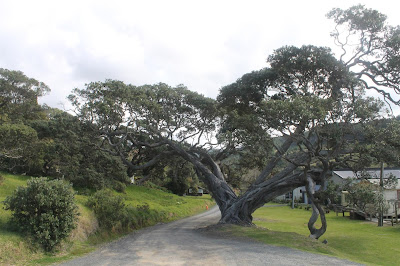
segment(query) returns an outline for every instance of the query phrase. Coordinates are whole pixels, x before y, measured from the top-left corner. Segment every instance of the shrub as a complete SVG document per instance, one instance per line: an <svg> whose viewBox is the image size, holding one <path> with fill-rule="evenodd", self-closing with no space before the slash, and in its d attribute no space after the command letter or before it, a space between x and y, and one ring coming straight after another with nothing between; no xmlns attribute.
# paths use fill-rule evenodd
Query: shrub
<svg viewBox="0 0 400 266"><path fill-rule="evenodd" d="M15 224L20 231L28 233L36 243L40 244L46 251L51 251L64 239L68 237L75 225L75 219L78 214L76 205L74 202L74 194L71 189L71 185L65 183L61 180L52 180L48 181L47 178L33 178L28 182L26 187L18 187L11 196L9 196L4 200L5 208L13 212L10 222Z"/></svg>
<svg viewBox="0 0 400 266"><path fill-rule="evenodd" d="M119 226L124 219L125 213L125 206L124 199L120 196L114 195L111 190L107 189L103 189L98 191L91 196L88 200L87 205L94 210L94 211L99 223L99 226L104 229L111 229L119 224Z"/></svg>
<svg viewBox="0 0 400 266"><path fill-rule="evenodd" d="M167 217L166 213L164 212L151 209L147 203L135 207L131 206L126 206L124 212L125 214L122 219L122 224L125 228L130 229L138 229L156 224L158 222L165 220Z"/></svg>
<svg viewBox="0 0 400 266"><path fill-rule="evenodd" d="M88 206L93 209L101 228L107 230L127 230L136 229L155 224L167 217L165 213L150 209L149 205L147 203L143 205L134 207L125 205L123 197L113 194L111 190L107 189L103 189L96 192L90 197L87 203Z"/></svg>
<svg viewBox="0 0 400 266"><path fill-rule="evenodd" d="M114 181L112 186L116 191L121 193L125 193L126 185L123 183L118 181Z"/></svg>

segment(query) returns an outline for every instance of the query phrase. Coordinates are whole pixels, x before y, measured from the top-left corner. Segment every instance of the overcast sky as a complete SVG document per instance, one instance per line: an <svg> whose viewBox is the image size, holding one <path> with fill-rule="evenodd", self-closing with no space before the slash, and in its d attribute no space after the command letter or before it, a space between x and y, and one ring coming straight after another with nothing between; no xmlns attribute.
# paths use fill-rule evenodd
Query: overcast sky
<svg viewBox="0 0 400 266"><path fill-rule="evenodd" d="M334 7L346 8L360 3L386 14L391 25L400 25L400 2L393 0L370 0L302 1L297 0L263 1L208 0L194 1L153 0L131 1L71 1L36 1L0 0L0 67L12 70L21 70L28 76L44 82L52 89L51 93L41 99L41 103L63 109L62 103L67 103L66 97L74 87L84 88L84 84L93 81L103 81L107 79L116 79L137 85L164 82L172 86L182 84L209 97L215 98L220 88L234 81L246 73L266 66L266 58L276 49L284 45L300 45L309 44L333 47L333 42L329 35L334 25L324 16Z"/></svg>

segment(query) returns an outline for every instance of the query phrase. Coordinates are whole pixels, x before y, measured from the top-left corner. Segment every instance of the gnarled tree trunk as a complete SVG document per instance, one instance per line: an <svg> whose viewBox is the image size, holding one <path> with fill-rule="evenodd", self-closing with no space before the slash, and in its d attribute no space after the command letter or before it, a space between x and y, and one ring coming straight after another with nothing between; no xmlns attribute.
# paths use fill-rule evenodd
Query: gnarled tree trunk
<svg viewBox="0 0 400 266"><path fill-rule="evenodd" d="M307 183L306 188L307 194L310 200L311 200L312 210L312 215L308 223L308 228L310 232L310 238L317 239L325 233L327 228L327 224L325 214L318 200L314 197L315 191L315 183L310 176L307 176ZM318 218L318 216L320 216L322 225L318 230L315 226L315 224Z"/></svg>
<svg viewBox="0 0 400 266"><path fill-rule="evenodd" d="M171 141L167 141L169 146L178 154L193 164L199 177L206 185L208 189L212 194L221 212L221 218L219 223L226 224L235 224L245 226L249 226L253 225L253 219L252 215L254 211L261 207L266 203L281 195L307 184L312 184L310 188L306 189L313 203L313 213L309 223L310 237L318 238L326 231L326 223L322 208L316 202L313 196L314 192L314 181L310 175L306 172L294 172L298 166L295 162L291 163L284 169L275 175L271 176L272 171L281 159L280 155L288 150L293 141L287 140L282 147L286 148L275 155L261 173L256 182L241 196L237 196L225 180L224 176L218 165L207 154L200 154L205 157L202 163L199 152L189 152L178 145ZM321 229L317 229L313 226L319 216L320 214L324 224ZM309 160L308 155L301 155L297 157L297 162L300 163Z"/></svg>

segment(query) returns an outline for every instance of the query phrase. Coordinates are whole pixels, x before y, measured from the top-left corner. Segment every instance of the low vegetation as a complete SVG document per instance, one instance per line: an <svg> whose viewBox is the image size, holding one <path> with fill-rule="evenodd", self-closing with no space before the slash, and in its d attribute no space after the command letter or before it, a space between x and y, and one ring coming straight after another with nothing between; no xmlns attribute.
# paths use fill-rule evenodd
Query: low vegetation
<svg viewBox="0 0 400 266"><path fill-rule="evenodd" d="M329 226L323 238L319 241L308 238L309 233L307 225L304 221L309 217L310 211L303 209L292 209L289 207L286 206L282 207L273 207L261 208L254 213L254 221L257 226L256 228L248 227L240 227L236 226L223 228L223 230L238 236L247 237L269 244L289 247L305 251L333 256L369 265L398 265L397 257L400 252L400 248L398 244L400 237L399 225L393 227L391 226L377 227L377 224L361 220L350 220L347 213L345 218L340 213L338 216L333 212L326 214ZM326 239L327 245L321 242Z"/></svg>
<svg viewBox="0 0 400 266"><path fill-rule="evenodd" d="M49 180L43 177L41 178L33 178L27 182L27 186L19 187L4 201L5 209L12 211L12 217L10 221L15 230L28 234L32 237L33 241L47 251L53 251L59 245L61 241L68 237L75 226L75 221L78 214L76 205L74 202L74 194L70 185L62 180Z"/></svg>
<svg viewBox="0 0 400 266"><path fill-rule="evenodd" d="M75 202L78 207L79 216L76 227L71 234L58 248L55 253L47 253L43 249L32 244L31 240L27 239L25 234L13 230L9 222L12 217L12 212L4 208L4 200L20 186L25 186L32 177L13 175L1 172L2 180L0 187L0 265L42 265L54 263L87 253L95 249L98 245L112 240L141 227L153 225L160 222L168 222L200 212L206 209L206 205L211 206L213 202L208 194L201 197L183 197L152 188L133 186L128 186L123 194L109 190L96 192L106 194L112 198L117 199L127 217L136 219L122 227L120 223L109 224L105 227L99 226L100 222L95 212L96 208L89 203L97 197L87 191L84 192L92 195L75 194Z"/></svg>

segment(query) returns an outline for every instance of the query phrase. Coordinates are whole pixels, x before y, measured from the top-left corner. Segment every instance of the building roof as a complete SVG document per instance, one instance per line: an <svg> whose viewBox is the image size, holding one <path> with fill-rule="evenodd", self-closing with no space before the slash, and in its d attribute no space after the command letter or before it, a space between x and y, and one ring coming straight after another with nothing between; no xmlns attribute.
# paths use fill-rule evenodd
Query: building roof
<svg viewBox="0 0 400 266"><path fill-rule="evenodd" d="M357 178L357 174L361 173L360 172L354 173L353 171L349 170L338 170L332 172L343 179L352 178ZM388 178L391 173L394 176L398 179L400 179L400 168L393 168L391 169L387 168L389 169L384 169L384 177L382 178ZM371 177L371 179L379 179L380 177L380 169L378 168L372 168L370 169L366 169L366 171Z"/></svg>

